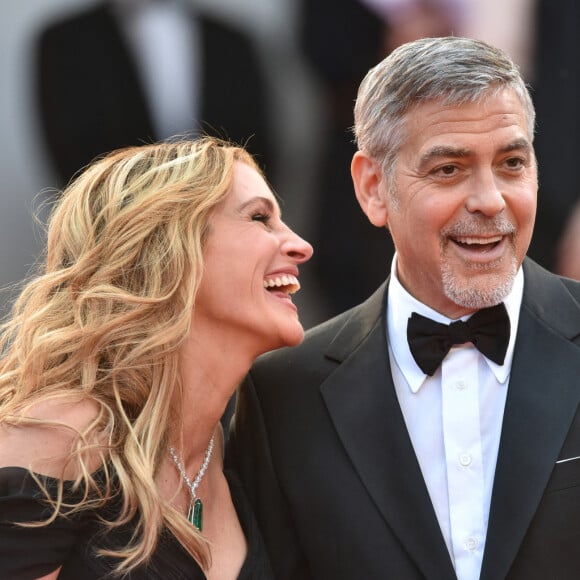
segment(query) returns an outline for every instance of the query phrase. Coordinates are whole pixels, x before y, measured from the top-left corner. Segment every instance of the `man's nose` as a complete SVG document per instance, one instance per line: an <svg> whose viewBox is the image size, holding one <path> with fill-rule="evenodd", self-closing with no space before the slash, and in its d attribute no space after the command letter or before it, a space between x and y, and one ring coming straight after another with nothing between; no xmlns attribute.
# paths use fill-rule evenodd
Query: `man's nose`
<svg viewBox="0 0 580 580"><path fill-rule="evenodd" d="M470 189L466 202L466 208L471 213L475 213L479 212L487 216L493 216L498 214L504 209L506 204L502 190L501 182L491 168L476 172L473 179L469 185Z"/></svg>

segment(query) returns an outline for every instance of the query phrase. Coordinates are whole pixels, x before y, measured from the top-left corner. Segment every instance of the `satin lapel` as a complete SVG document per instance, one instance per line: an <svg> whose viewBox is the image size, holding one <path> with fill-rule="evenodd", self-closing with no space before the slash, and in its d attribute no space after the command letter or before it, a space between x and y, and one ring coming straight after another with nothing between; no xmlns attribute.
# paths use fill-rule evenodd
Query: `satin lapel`
<svg viewBox="0 0 580 580"><path fill-rule="evenodd" d="M332 358L341 358L348 350L350 354L320 388L339 437L370 496L387 523L426 578L436 580L455 579L455 574L409 438L392 382L382 314L377 312L376 302L349 321L338 336L333 346ZM375 320L370 332L361 332L366 324Z"/></svg>
<svg viewBox="0 0 580 580"><path fill-rule="evenodd" d="M563 289L556 277L546 281L551 287L547 293L542 274L539 279L534 275L526 278L526 287L533 288L536 283L542 290L540 296L525 296L518 331L518 341L513 361L495 478L481 580L493 580L506 577L536 510L578 406L580 396L580 349L570 340L579 329L580 315L578 306ZM534 288L529 290L532 295L537 294Z"/></svg>

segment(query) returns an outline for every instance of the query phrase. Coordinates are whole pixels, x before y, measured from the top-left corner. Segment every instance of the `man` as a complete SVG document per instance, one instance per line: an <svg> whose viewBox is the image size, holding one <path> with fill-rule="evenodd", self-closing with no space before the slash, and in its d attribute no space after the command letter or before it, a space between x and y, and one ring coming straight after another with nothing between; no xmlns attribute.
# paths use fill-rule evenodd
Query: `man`
<svg viewBox="0 0 580 580"><path fill-rule="evenodd" d="M536 205L537 171L533 147L534 109L519 72L505 54L481 42L462 38L421 39L400 47L368 73L359 90L354 113L358 148L351 167L358 202L373 225L390 229L396 251L389 279L368 301L310 331L301 347L274 352L258 360L242 387L229 453L247 488L279 579L475 580L577 578L580 570L580 419L577 415L580 387L580 284L549 273L524 256L531 239ZM434 319L436 335L428 336Z"/></svg>
<svg viewBox="0 0 580 580"><path fill-rule="evenodd" d="M169 138L175 135L206 133L228 138L247 145L269 172L273 171L272 143L269 115L269 90L257 48L247 34L183 0L156 2L145 0L101 0L82 9L51 22L40 30L34 49L34 72L40 128L60 184L64 184L95 157L116 148Z"/></svg>

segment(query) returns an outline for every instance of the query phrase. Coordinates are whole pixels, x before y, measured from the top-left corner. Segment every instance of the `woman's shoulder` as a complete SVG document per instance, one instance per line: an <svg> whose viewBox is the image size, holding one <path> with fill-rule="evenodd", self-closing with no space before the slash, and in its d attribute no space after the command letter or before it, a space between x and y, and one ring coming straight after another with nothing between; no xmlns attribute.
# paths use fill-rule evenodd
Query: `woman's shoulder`
<svg viewBox="0 0 580 580"><path fill-rule="evenodd" d="M74 479L79 475L78 462L70 460L83 437L82 433L98 418L99 407L96 402L88 399L76 400L69 397L59 397L38 402L19 412L14 420L0 422L0 468L23 468L45 476L62 479ZM102 453L94 446L92 451L87 451L83 457L86 465L91 472L102 463ZM89 437L89 441L95 442L94 437Z"/></svg>

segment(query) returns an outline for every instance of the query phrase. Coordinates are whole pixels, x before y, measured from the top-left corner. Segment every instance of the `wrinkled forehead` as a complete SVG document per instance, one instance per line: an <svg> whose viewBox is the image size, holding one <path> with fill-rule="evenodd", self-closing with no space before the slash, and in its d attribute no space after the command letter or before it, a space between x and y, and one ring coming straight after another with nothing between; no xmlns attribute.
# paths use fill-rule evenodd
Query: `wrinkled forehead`
<svg viewBox="0 0 580 580"><path fill-rule="evenodd" d="M403 115L401 121L401 128L405 133L405 130L415 117L420 116L427 110L441 111L450 110L451 118L456 110L457 116L461 116L466 109L484 112L492 102L502 95L509 97L512 109L516 114L521 114L528 139L533 143L534 131L534 119L533 110L520 94L512 87L508 85L496 85L478 93L469 93L451 92L427 98L419 98L412 102Z"/></svg>

